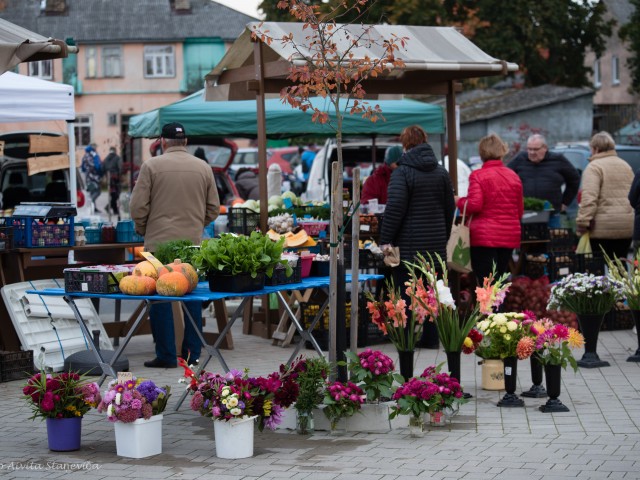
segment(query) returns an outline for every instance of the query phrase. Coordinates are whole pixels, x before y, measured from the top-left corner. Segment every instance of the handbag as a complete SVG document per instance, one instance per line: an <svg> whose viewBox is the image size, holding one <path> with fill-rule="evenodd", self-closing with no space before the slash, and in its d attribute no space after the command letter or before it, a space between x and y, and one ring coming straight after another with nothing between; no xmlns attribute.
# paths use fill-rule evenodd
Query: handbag
<svg viewBox="0 0 640 480"><path fill-rule="evenodd" d="M399 266L401 261L399 247L392 247L385 251L384 257L383 261L386 266L391 267L395 267Z"/></svg>
<svg viewBox="0 0 640 480"><path fill-rule="evenodd" d="M460 273L469 273L472 271L471 260L470 232L469 227L465 224L466 216L466 203L465 205L460 224L455 224L455 220L459 211L457 208L454 214L454 222L449 239L447 243L447 265L450 269Z"/></svg>

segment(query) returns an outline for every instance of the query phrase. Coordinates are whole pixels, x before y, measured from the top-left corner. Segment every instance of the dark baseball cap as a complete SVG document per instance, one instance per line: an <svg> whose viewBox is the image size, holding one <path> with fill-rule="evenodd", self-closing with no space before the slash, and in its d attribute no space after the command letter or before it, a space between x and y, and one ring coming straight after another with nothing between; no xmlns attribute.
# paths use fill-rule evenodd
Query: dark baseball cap
<svg viewBox="0 0 640 480"><path fill-rule="evenodd" d="M174 122L166 124L162 127L161 137L168 139L186 139L186 133L184 127L180 123Z"/></svg>

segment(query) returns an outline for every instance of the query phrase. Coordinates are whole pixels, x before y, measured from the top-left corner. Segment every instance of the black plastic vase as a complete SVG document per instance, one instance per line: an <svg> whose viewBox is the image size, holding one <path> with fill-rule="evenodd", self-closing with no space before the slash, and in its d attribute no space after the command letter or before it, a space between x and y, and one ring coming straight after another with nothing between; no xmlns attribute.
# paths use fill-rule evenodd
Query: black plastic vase
<svg viewBox="0 0 640 480"><path fill-rule="evenodd" d="M610 366L609 362L601 360L596 351L599 333L604 318L604 314L577 314L580 330L585 340L585 352L583 356L577 363L579 367L586 368L597 368Z"/></svg>
<svg viewBox="0 0 640 480"><path fill-rule="evenodd" d="M545 405L540 406L539 410L544 413L565 412L571 411L558 398L561 392L561 375L562 369L561 365L551 365L549 364L544 366L547 390L549 398Z"/></svg>
<svg viewBox="0 0 640 480"><path fill-rule="evenodd" d="M517 368L518 358L514 356L515 357L507 357L503 359L504 376L506 393L497 405L500 407L524 407L524 401L515 394L517 383Z"/></svg>

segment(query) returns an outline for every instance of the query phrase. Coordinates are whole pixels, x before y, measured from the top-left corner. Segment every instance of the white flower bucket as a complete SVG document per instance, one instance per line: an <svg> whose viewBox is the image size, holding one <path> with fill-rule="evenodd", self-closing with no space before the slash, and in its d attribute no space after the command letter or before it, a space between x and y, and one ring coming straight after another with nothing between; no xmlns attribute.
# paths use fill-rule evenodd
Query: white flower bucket
<svg viewBox="0 0 640 480"><path fill-rule="evenodd" d="M227 421L214 420L214 426L216 455L218 458L231 459L238 459L252 457L254 448L254 420L257 416L253 416Z"/></svg>
<svg viewBox="0 0 640 480"><path fill-rule="evenodd" d="M131 423L116 422L114 425L115 431L117 454L119 456L131 458L144 458L162 453L162 424L163 414L152 416L149 420L139 419Z"/></svg>

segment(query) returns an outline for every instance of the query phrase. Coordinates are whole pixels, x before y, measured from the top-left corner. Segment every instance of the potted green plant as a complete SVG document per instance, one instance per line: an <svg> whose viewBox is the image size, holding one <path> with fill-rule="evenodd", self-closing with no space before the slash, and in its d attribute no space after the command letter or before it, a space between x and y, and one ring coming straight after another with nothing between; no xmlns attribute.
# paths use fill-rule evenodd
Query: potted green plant
<svg viewBox="0 0 640 480"><path fill-rule="evenodd" d="M295 380L299 388L298 396L294 405L296 412L296 429L299 434L309 434L314 432L314 422L313 411L318 405L322 403L324 386L330 370L330 365L324 357L316 357L308 359L302 357L295 362L292 367L294 372Z"/></svg>
<svg viewBox="0 0 640 480"><path fill-rule="evenodd" d="M271 277L276 266L280 264L284 265L288 276L292 275L292 270L287 261L281 259L284 243L284 237L275 242L262 233L255 231L248 236L236 235L231 233L223 234L218 238L203 240L201 247L193 256L194 267L207 275L211 291L221 291L242 292L262 289L264 285L264 275Z"/></svg>

